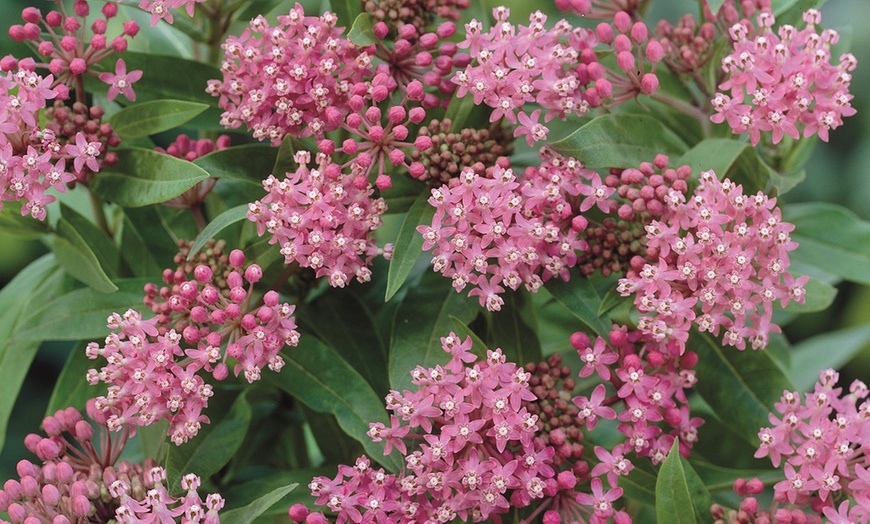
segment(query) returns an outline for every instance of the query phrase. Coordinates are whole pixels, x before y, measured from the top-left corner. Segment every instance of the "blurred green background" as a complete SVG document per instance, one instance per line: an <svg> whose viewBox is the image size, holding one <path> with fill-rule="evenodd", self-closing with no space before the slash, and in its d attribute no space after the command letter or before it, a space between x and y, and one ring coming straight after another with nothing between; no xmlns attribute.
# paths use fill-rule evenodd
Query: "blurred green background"
<svg viewBox="0 0 870 524"><path fill-rule="evenodd" d="M852 92L855 96L853 104L859 112L831 135L831 143L819 143L807 167L807 180L784 197L785 202L822 201L835 203L848 207L864 219L870 220L870 177L867 170L870 165L870 93L870 32L857 31L849 26L855 22L870 19L870 0L833 0L822 7L824 25L840 31L843 41L851 41L851 49L858 59L858 68L854 73ZM22 443L25 434L38 430L52 387L70 349L68 344L48 343L43 345L29 371L13 414L5 446L0 455L0 479L11 478L17 461L29 455ZM793 342L826 331L870 322L870 287L841 283L838 296L833 306L824 312L802 317L800 323L787 326L785 331ZM0 285L4 285L32 260L47 251L38 241L12 237L0 232ZM21 9L32 4L47 12L53 2L42 0L0 0L0 18L3 22L0 37L0 56L11 53L21 57L27 50L9 40L5 28L20 21ZM697 3L686 0L661 0L653 3L648 20L664 18L675 22L685 12L697 13ZM556 13L550 0L522 1L518 0L486 1L491 5L506 4L511 6L517 21L525 19L525 14L535 9L547 10ZM860 378L870 382L870 346L843 370L847 378ZM175 47L172 42L159 42L156 47ZM143 24L143 33L148 31L147 16ZM305 4L318 3L314 0Z"/></svg>

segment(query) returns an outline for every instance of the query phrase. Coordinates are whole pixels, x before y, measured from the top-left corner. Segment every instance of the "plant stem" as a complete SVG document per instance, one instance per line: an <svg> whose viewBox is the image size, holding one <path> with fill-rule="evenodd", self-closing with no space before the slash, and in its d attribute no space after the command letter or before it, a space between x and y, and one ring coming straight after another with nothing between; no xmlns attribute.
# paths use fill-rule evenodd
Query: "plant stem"
<svg viewBox="0 0 870 524"><path fill-rule="evenodd" d="M88 188L88 193L97 226L107 234L111 238L113 235L105 214L103 199Z"/></svg>
<svg viewBox="0 0 870 524"><path fill-rule="evenodd" d="M696 119L699 123L702 129L703 137L709 137L712 133L712 126L708 115L698 107L680 100L674 98L657 91L648 96L653 99L663 103L672 107Z"/></svg>

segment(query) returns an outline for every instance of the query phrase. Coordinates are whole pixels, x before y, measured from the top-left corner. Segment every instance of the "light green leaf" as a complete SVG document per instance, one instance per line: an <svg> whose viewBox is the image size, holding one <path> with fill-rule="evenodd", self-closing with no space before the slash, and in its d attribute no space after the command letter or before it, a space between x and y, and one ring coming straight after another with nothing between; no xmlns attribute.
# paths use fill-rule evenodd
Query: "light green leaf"
<svg viewBox="0 0 870 524"><path fill-rule="evenodd" d="M707 3L711 11L714 15L718 14L718 12L722 5L724 4L725 0L707 0Z"/></svg>
<svg viewBox="0 0 870 524"><path fill-rule="evenodd" d="M181 479L185 474L194 473L205 479L220 471L233 457L243 442L251 421L252 411L244 392L237 396L228 413L215 423L204 425L197 437L179 446L173 446L169 448L166 461L167 482L170 493L181 493Z"/></svg>
<svg viewBox="0 0 870 524"><path fill-rule="evenodd" d="M745 142L727 138L707 138L696 145L682 156L674 165L689 165L692 169L694 174L713 169L719 179L729 178L735 183L743 185L744 194L752 194L764 189L769 178L772 170L763 165L754 147Z"/></svg>
<svg viewBox="0 0 870 524"><path fill-rule="evenodd" d="M191 247L187 260L191 260L197 256L199 252L206 244L209 240L214 239L216 235L228 227L245 219L248 209L248 205L244 204L227 210L216 217L205 227Z"/></svg>
<svg viewBox="0 0 870 524"><path fill-rule="evenodd" d="M575 269L571 271L571 279L567 282L555 278L546 282L544 287L555 299L569 310L573 315L596 333L607 340L611 327L598 313L601 309L602 300L588 278Z"/></svg>
<svg viewBox="0 0 870 524"><path fill-rule="evenodd" d="M110 116L108 121L123 140L130 140L147 136L173 129L190 121L207 109L209 105L201 103L179 100L166 99L142 102L125 108Z"/></svg>
<svg viewBox="0 0 870 524"><path fill-rule="evenodd" d="M339 25L345 27L361 13L362 9L362 2L359 0L330 0L330 4L334 13L339 17Z"/></svg>
<svg viewBox="0 0 870 524"><path fill-rule="evenodd" d="M249 524L288 494L296 488L298 484L293 483L289 485L277 488L247 505L247 506L226 511L220 514L220 521L224 524Z"/></svg>
<svg viewBox="0 0 870 524"><path fill-rule="evenodd" d="M0 231L15 236L25 238L38 238L52 230L48 221L40 221L30 216L21 216L21 210L23 206L22 201L14 200L2 203L2 210L0 210Z"/></svg>
<svg viewBox="0 0 870 524"><path fill-rule="evenodd" d="M445 365L451 357L442 350L440 338L447 336L454 328L453 316L467 325L477 314L476 304L453 289L448 280L439 274L432 272L423 276L418 284L409 290L394 319L390 348L389 374L391 386L395 389L401 391L412 387L410 372L418 366L431 367L437 364Z"/></svg>
<svg viewBox="0 0 870 524"><path fill-rule="evenodd" d="M819 378L820 371L829 368L838 369L848 362L870 343L870 325L864 325L821 334L802 341L794 346L792 355L793 361L790 376L796 388L800 391L810 391Z"/></svg>
<svg viewBox="0 0 870 524"><path fill-rule="evenodd" d="M76 231L95 254L101 266L110 278L116 278L121 258L119 250L110 237L92 222L66 204L61 203L61 215Z"/></svg>
<svg viewBox="0 0 870 524"><path fill-rule="evenodd" d="M373 21L369 13L363 12L356 17L350 30L347 36L349 40L358 46L365 47L378 43L373 31Z"/></svg>
<svg viewBox="0 0 870 524"><path fill-rule="evenodd" d="M822 311L828 308L832 303L837 294L837 289L833 286L817 279L811 278L804 287L806 292L804 304L791 300L784 310L791 313L805 313Z"/></svg>
<svg viewBox="0 0 870 524"><path fill-rule="evenodd" d="M687 482L687 478L685 469L688 465L679 454L678 441L675 441L671 450L660 469L656 483L656 509L657 521L661 524L693 524L697 522L695 518L695 509Z"/></svg>
<svg viewBox="0 0 870 524"><path fill-rule="evenodd" d="M161 203L181 194L209 176L207 172L193 163L154 151L142 148L125 148L117 150L119 162L107 170L95 174L90 186L93 191L107 200L125 207L138 207Z"/></svg>
<svg viewBox="0 0 870 524"><path fill-rule="evenodd" d="M262 188L262 182L270 175L278 157L279 148L266 144L246 144L215 151L199 158L195 159L193 163L203 168L211 177L229 180L235 180L247 183Z"/></svg>
<svg viewBox="0 0 870 524"><path fill-rule="evenodd" d="M75 345L70 353L52 392L46 411L46 416L52 414L61 409L72 407L84 412L88 400L105 393L106 388L104 384L97 386L91 386L85 379L88 369L98 368L98 363L87 358L85 350L88 342L82 341Z"/></svg>
<svg viewBox="0 0 870 524"><path fill-rule="evenodd" d="M97 291L105 293L113 293L118 289L112 282L101 265L95 253L83 238L69 222L62 218L57 222L57 236L53 239L51 246L58 261L68 274Z"/></svg>
<svg viewBox="0 0 870 524"><path fill-rule="evenodd" d="M147 101L171 99L201 103L216 107L219 99L208 94L205 90L209 80L222 78L222 73L215 67L204 63L172 56L126 51L123 56L128 71L143 70L143 77L133 86L137 96L137 104Z"/></svg>
<svg viewBox="0 0 870 524"><path fill-rule="evenodd" d="M417 198L407 213L394 246L387 277L387 285L385 301L389 301L396 293L408 277L421 254L424 241L423 236L415 229L420 225L430 224L435 213L435 208L428 203L429 193L424 190Z"/></svg>
<svg viewBox="0 0 870 524"><path fill-rule="evenodd" d="M689 149L677 135L658 120L648 115L628 114L610 114L595 118L564 139L551 144L552 148L562 155L572 157L589 167L611 167L624 168L637 167L643 162L652 162L658 153L676 157Z"/></svg>

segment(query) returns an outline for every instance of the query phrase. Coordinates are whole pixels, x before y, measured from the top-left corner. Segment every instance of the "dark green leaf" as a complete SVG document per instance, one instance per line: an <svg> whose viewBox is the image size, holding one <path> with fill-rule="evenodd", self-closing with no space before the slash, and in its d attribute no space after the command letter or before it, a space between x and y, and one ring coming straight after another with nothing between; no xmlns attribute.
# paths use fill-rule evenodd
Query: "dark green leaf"
<svg viewBox="0 0 870 524"><path fill-rule="evenodd" d="M298 167L294 158L296 152L307 149L305 145L293 136L287 135L283 140L278 149L277 155L273 166L271 172L274 176L280 180L288 173L295 172Z"/></svg>
<svg viewBox="0 0 870 524"><path fill-rule="evenodd" d="M674 165L689 165L695 174L712 169L719 179L730 178L733 182L743 185L744 194L752 194L764 189L771 174L771 170L763 165L754 147L745 142L727 138L707 138L699 143L680 158Z"/></svg>
<svg viewBox="0 0 870 524"><path fill-rule="evenodd" d="M121 251L124 261L136 276L160 275L163 269L156 260L152 249L127 216L125 217L121 234Z"/></svg>
<svg viewBox="0 0 870 524"><path fill-rule="evenodd" d="M409 290L394 320L390 348L389 374L391 386L398 391L412 388L410 372L419 365L425 368L440 364L446 364L449 360L449 355L442 350L440 339L448 335L454 328L452 316L467 324L477 315L476 304L453 289L448 280L439 274L432 272L424 275L419 284Z"/></svg>
<svg viewBox="0 0 870 524"><path fill-rule="evenodd" d="M347 36L349 40L358 46L365 47L378 43L373 31L373 22L371 17L368 13L363 12L356 17L350 30Z"/></svg>
<svg viewBox="0 0 870 524"><path fill-rule="evenodd" d="M70 353L52 392L45 415L50 415L61 409L72 407L84 412L88 400L105 393L105 385L91 386L85 379L88 370L98 367L98 363L87 358L85 350L88 343L84 341L75 345Z"/></svg>
<svg viewBox="0 0 870 524"><path fill-rule="evenodd" d="M51 246L58 261L68 274L97 291L105 293L112 293L118 290L102 267L95 253L83 238L69 222L62 218L57 222L57 235L53 240Z"/></svg>
<svg viewBox="0 0 870 524"><path fill-rule="evenodd" d="M659 121L650 116L631 114L609 114L594 119L569 136L551 145L556 151L565 156L573 157L588 167L613 167L624 168L637 167L643 162L651 162L657 154L677 156L689 149L681 139Z"/></svg>
<svg viewBox="0 0 870 524"><path fill-rule="evenodd" d="M732 429L750 443L757 444L757 434L760 428L769 424L768 414L786 389L793 390L793 386L783 371L764 350L750 350L740 351L732 347L724 348L707 333L693 332L688 346L698 353L698 363L695 368L698 381L694 387L721 420L726 421Z"/></svg>
<svg viewBox="0 0 870 524"><path fill-rule="evenodd" d="M312 337L302 336L298 347L281 352L286 364L279 374L268 374L265 379L281 388L315 411L334 414L341 428L350 436L360 441L372 459L379 462L392 471L397 471L401 466L401 461L396 453L383 457L384 443L375 443L366 435L370 422L388 423L387 413L383 402L359 373L333 349Z"/></svg>
<svg viewBox="0 0 870 524"><path fill-rule="evenodd" d="M567 282L555 278L545 282L545 287L557 301L567 308L570 312L594 332L607 340L612 327L597 313L601 310L602 300L588 278L582 275L575 269L571 274L571 279Z"/></svg>
<svg viewBox="0 0 870 524"><path fill-rule="evenodd" d="M234 401L228 413L215 423L204 425L197 437L179 446L170 447L167 455L166 466L169 493L179 493L181 489L181 479L185 474L194 473L205 479L210 477L222 469L234 456L244 439L251 421L252 412L245 393L241 393Z"/></svg>
<svg viewBox="0 0 870 524"><path fill-rule="evenodd" d="M480 357L485 358L489 347L468 325L452 315L450 317L453 322L453 333L463 341L470 336L472 340L472 345L471 352Z"/></svg>
<svg viewBox="0 0 870 524"><path fill-rule="evenodd" d="M343 26L345 27L361 13L362 9L362 2L359 0L330 0L330 4L334 13L339 17L339 26Z"/></svg>
<svg viewBox="0 0 870 524"><path fill-rule="evenodd" d="M223 512L220 516L220 521L225 524L249 524L297 487L297 484L290 484L276 489L257 499L244 507Z"/></svg>
<svg viewBox="0 0 870 524"><path fill-rule="evenodd" d="M2 203L2 211L0 211L0 231L14 236L26 238L37 238L51 231L51 227L47 221L40 221L30 216L21 216L21 210L23 206L22 201L15 200Z"/></svg>
<svg viewBox="0 0 870 524"><path fill-rule="evenodd" d="M424 241L422 235L415 229L420 225L430 224L435 212L435 208L429 204L428 199L430 195L424 191L418 197L407 213L402 225L395 243L388 273L385 301L389 301L404 283L421 254Z"/></svg>
<svg viewBox="0 0 870 524"><path fill-rule="evenodd" d="M423 183L409 176L402 176L400 177L394 177L391 187L381 192L381 196L387 204L387 214L392 214L407 213L418 197L422 193L429 193L428 187Z"/></svg>
<svg viewBox="0 0 870 524"><path fill-rule="evenodd" d="M776 17L776 25L780 27L785 24L796 25L802 25L802 16L808 9L821 7L827 0L772 0L771 7Z"/></svg>
<svg viewBox="0 0 870 524"><path fill-rule="evenodd" d="M693 453L689 462L702 480L708 491L712 493L721 492L729 492L733 490L733 484L736 479L740 478L745 479L758 478L767 485L782 480L783 474L780 470L774 469L734 469L716 465L699 458Z"/></svg>
<svg viewBox="0 0 870 524"><path fill-rule="evenodd" d="M679 524L693 524L697 522L695 516L695 509L687 481L686 469L687 465L679 454L679 442L675 441L672 448L660 469L656 483L656 511L658 523Z"/></svg>
<svg viewBox="0 0 870 524"><path fill-rule="evenodd" d="M78 233L95 254L101 266L110 278L117 278L121 257L118 248L107 234L93 223L70 207L61 202L61 216L72 225Z"/></svg>
<svg viewBox="0 0 870 524"><path fill-rule="evenodd" d="M235 180L251 184L261 188L263 180L271 173L277 159L279 148L266 144L245 144L216 151L196 159L193 163L203 168L211 177L229 180Z"/></svg>
<svg viewBox="0 0 870 524"><path fill-rule="evenodd" d="M508 360L523 366L530 362L539 362L542 358L541 345L534 324L536 312L526 294L522 290L515 292L506 292L503 296L504 302L501 311L491 314L491 338L493 346L501 348Z"/></svg>
<svg viewBox="0 0 870 524"><path fill-rule="evenodd" d="M312 331L324 342L333 348L379 392L385 394L389 389L389 382L387 374L387 350L375 326L373 315L366 304L351 290L330 289L312 302L300 307L297 313L301 324Z"/></svg>
<svg viewBox="0 0 870 524"><path fill-rule="evenodd" d="M448 106L444 118L451 121L450 131L454 133L460 133L469 117L475 107L474 98L471 94L466 94L466 96L461 97L453 97Z"/></svg>
<svg viewBox="0 0 870 524"><path fill-rule="evenodd" d="M364 452L361 443L346 434L338 424L336 417L329 413L318 413L302 405L302 409L309 428L319 449L325 460L325 464L349 464L355 461ZM304 441L301 447L301 451L305 453Z"/></svg>
<svg viewBox="0 0 870 524"><path fill-rule="evenodd" d="M209 80L223 78L220 70L204 63L175 57L130 51L125 51L124 58L128 71L142 70L144 74L134 87L137 97L137 103L148 101L169 99L197 102L217 107L218 98L210 96L205 90Z"/></svg>
<svg viewBox="0 0 870 524"><path fill-rule="evenodd" d="M216 235L231 225L241 221L245 219L248 210L248 206L243 204L225 211L214 219L205 227L191 247L187 260L192 260L206 244L210 240L214 239Z"/></svg>
<svg viewBox="0 0 870 524"><path fill-rule="evenodd" d="M870 325L863 325L817 335L795 345L793 349L793 359L791 377L796 388L800 391L810 391L819 378L820 371L829 368L838 369L848 362L870 343Z"/></svg>
<svg viewBox="0 0 870 524"><path fill-rule="evenodd" d="M837 205L822 203L793 204L783 210L783 219L796 225L790 237L799 244L799 248L789 255L792 260L802 262L857 283L870 284L870 274L867 270L870 265L870 223L860 219L852 211Z"/></svg>
<svg viewBox="0 0 870 524"><path fill-rule="evenodd" d="M138 207L161 203L181 194L209 176L207 172L190 162L151 150L140 148L125 148L116 150L119 162L108 170L95 174L90 186L95 193L116 204L126 207Z"/></svg>
<svg viewBox="0 0 870 524"><path fill-rule="evenodd" d="M156 100L148 101L129 106L110 116L108 121L123 140L129 140L144 137L173 129L186 123L204 111L210 106L202 103L171 99L169 100Z"/></svg>
<svg viewBox="0 0 870 524"><path fill-rule="evenodd" d="M78 289L65 294L43 304L41 308L30 313L27 317L22 319L19 330L15 335L15 339L20 341L33 340L66 340L103 339L110 332L106 325L106 319L114 312L122 313L131 308L143 310L142 300L144 295L143 288L147 280L135 279L116 280L118 291L108 294L89 288Z"/></svg>
<svg viewBox="0 0 870 524"><path fill-rule="evenodd" d="M7 433L7 427L10 415L27 372L40 344L40 339L23 342L15 342L11 340L23 317L29 313L34 303L48 298L40 295L39 290L53 276L61 272L53 256L47 255L35 261L17 274L0 292L0 449L2 449Z"/></svg>

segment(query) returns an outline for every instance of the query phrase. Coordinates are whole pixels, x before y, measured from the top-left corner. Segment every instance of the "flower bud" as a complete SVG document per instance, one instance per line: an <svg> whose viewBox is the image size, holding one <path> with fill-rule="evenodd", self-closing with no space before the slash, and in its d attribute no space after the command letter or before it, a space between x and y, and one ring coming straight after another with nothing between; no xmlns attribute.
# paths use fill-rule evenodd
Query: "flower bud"
<svg viewBox="0 0 870 524"><path fill-rule="evenodd" d="M589 336L582 332L576 332L571 335L570 339L570 343L573 348L577 350L582 350L590 347L590 341Z"/></svg>
<svg viewBox="0 0 870 524"><path fill-rule="evenodd" d="M73 512L77 517L84 518L88 517L91 511L91 503L86 496L82 495L78 495L73 498Z"/></svg>
<svg viewBox="0 0 870 524"><path fill-rule="evenodd" d="M116 16L118 11L117 4L113 2L108 2L103 5L102 9L102 13L106 19L110 19Z"/></svg>
<svg viewBox="0 0 870 524"><path fill-rule="evenodd" d="M134 37L138 34L140 28L139 27L138 23L133 20L129 20L123 24L123 34L127 36Z"/></svg>
<svg viewBox="0 0 870 524"><path fill-rule="evenodd" d="M229 258L230 266L236 269L241 268L244 264L245 260L245 256L242 250L236 249L230 253ZM240 281L234 285L241 285ZM238 274L233 272L230 276L231 279L233 274ZM234 287L233 284L230 284L231 287Z"/></svg>
<svg viewBox="0 0 870 524"><path fill-rule="evenodd" d="M641 92L648 95L658 90L659 86L659 81L657 77L654 73L647 73L642 77L641 82Z"/></svg>
<svg viewBox="0 0 870 524"><path fill-rule="evenodd" d="M111 47L115 53L122 53L127 50L127 42L122 36L118 36L112 40Z"/></svg>
<svg viewBox="0 0 870 524"><path fill-rule="evenodd" d="M245 271L244 276L245 280L252 284L253 284L261 280L263 276L263 270L259 265L255 264L251 264Z"/></svg>
<svg viewBox="0 0 870 524"><path fill-rule="evenodd" d="M75 58L70 62L70 66L69 71L74 75L80 75L86 72L87 68L87 65L84 59L80 58Z"/></svg>
<svg viewBox="0 0 870 524"><path fill-rule="evenodd" d="M293 505L289 508L288 513L289 517L295 522L301 522L305 520L308 516L310 512L306 506L300 503L298 503Z"/></svg>
<svg viewBox="0 0 870 524"><path fill-rule="evenodd" d="M608 45L613 41L614 35L612 27L610 24L602 22L596 28L596 34L600 42L606 45Z"/></svg>
<svg viewBox="0 0 870 524"><path fill-rule="evenodd" d="M644 42L649 38L648 29L645 23L641 22L635 22L631 29L631 36L632 40L636 43L640 43Z"/></svg>
<svg viewBox="0 0 870 524"><path fill-rule="evenodd" d="M614 17L614 25L619 32L624 33L628 32L631 27L631 18L629 14L624 11L619 11Z"/></svg>
<svg viewBox="0 0 870 524"><path fill-rule="evenodd" d="M41 13L38 8L34 7L25 7L22 12L22 19L26 22L37 24L41 21L42 17Z"/></svg>
<svg viewBox="0 0 870 524"><path fill-rule="evenodd" d="M424 92L422 83L418 80L414 80L407 85L406 91L409 99L414 100L420 100L423 96Z"/></svg>
<svg viewBox="0 0 870 524"><path fill-rule="evenodd" d="M390 176L385 174L381 174L377 177L375 185L378 189L382 191L389 189L392 185L392 180Z"/></svg>
<svg viewBox="0 0 870 524"><path fill-rule="evenodd" d="M384 39L388 35L389 29L386 23L382 22L377 22L373 28L373 32L376 38L380 39Z"/></svg>
<svg viewBox="0 0 870 524"><path fill-rule="evenodd" d="M213 375L216 380L221 381L225 380L228 376L228 367L223 363L219 363L214 370Z"/></svg>
<svg viewBox="0 0 870 524"><path fill-rule="evenodd" d="M89 441L93 435L94 430L91 424L84 420L79 420L81 421L76 422L74 429L76 438L82 441Z"/></svg>
<svg viewBox="0 0 870 524"><path fill-rule="evenodd" d="M87 0L75 0L73 6L73 10L77 17L86 18L89 14L89 6Z"/></svg>

